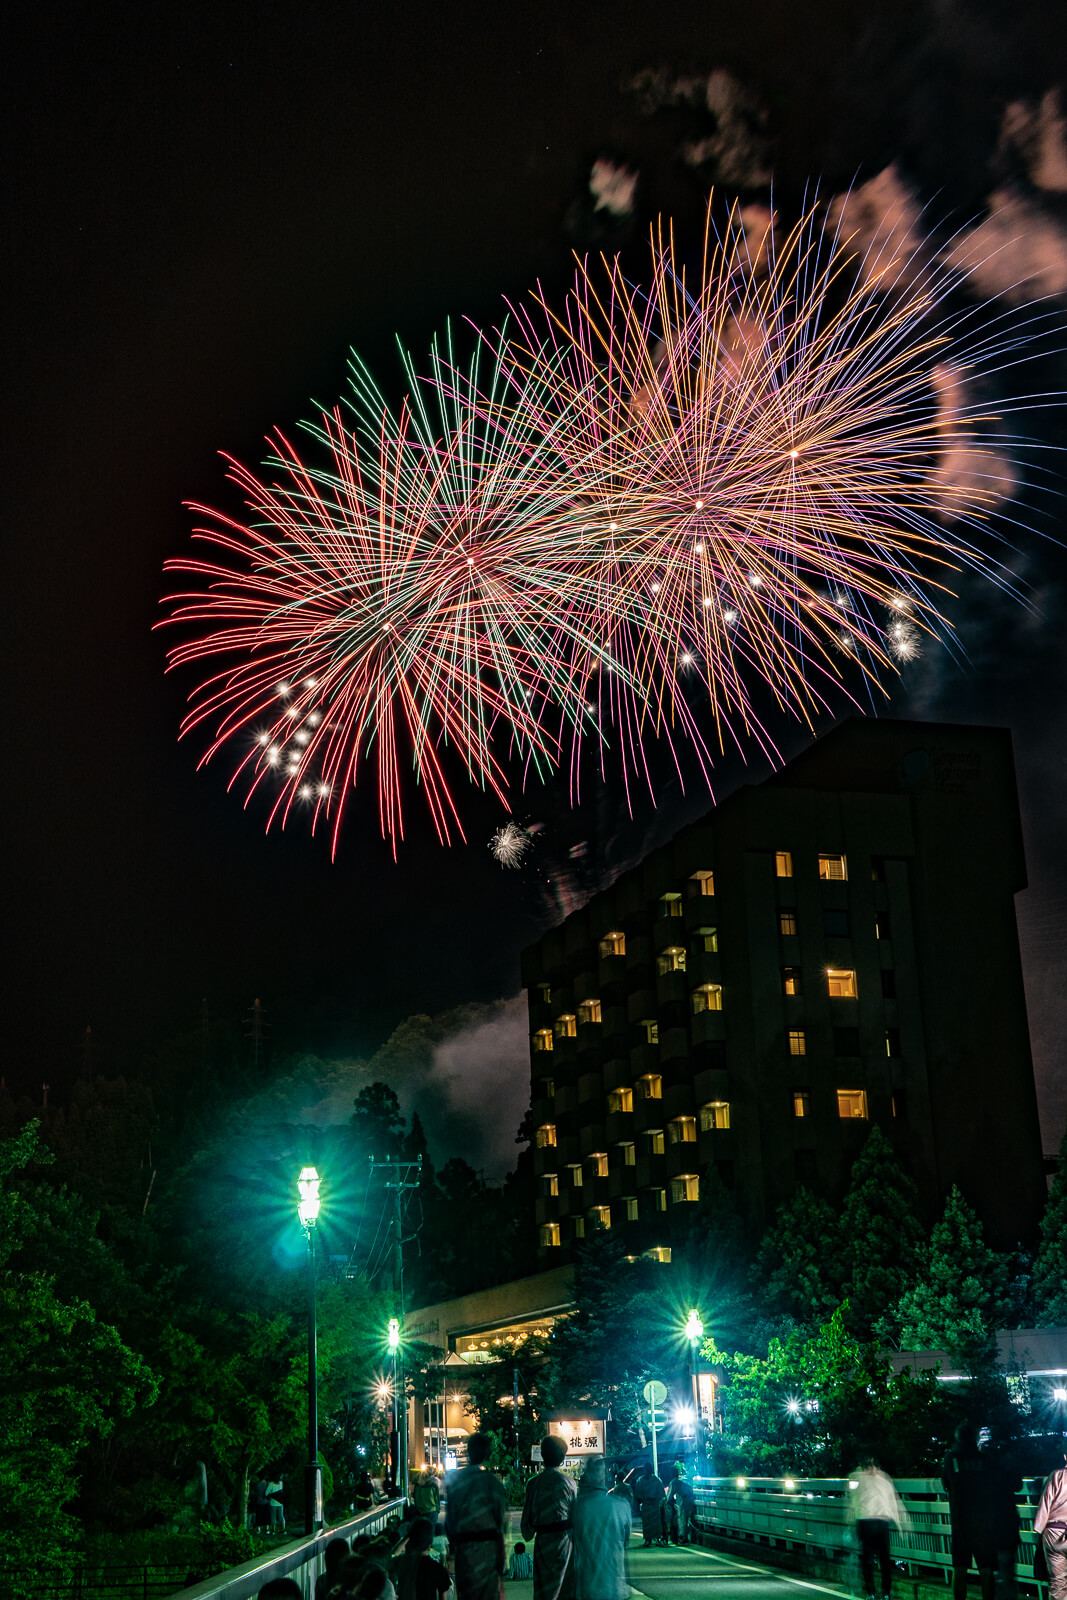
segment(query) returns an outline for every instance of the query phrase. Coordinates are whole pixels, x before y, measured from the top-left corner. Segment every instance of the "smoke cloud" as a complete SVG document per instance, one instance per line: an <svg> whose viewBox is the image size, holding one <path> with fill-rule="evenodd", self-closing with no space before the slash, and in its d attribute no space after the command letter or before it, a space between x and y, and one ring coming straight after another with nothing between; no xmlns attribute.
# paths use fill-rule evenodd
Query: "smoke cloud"
<svg viewBox="0 0 1067 1600"><path fill-rule="evenodd" d="M595 201L594 210L606 210L614 216L623 217L631 214L634 208L638 174L605 158L594 161L589 180L589 190Z"/></svg>

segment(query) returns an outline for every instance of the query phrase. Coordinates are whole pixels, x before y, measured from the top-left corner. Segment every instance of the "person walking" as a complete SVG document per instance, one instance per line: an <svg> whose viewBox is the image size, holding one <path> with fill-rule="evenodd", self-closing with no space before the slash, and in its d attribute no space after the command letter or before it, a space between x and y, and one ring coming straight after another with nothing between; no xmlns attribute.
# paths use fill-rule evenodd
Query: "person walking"
<svg viewBox="0 0 1067 1600"><path fill-rule="evenodd" d="M492 1443L486 1435L474 1434L467 1441L468 1465L449 1476L446 1503L446 1530L454 1564L457 1600L498 1600L504 1571L504 1534L507 1512L506 1494L500 1481L486 1466Z"/></svg>
<svg viewBox="0 0 1067 1600"><path fill-rule="evenodd" d="M902 1529L907 1526L907 1517L892 1480L877 1464L872 1456L867 1456L858 1470L852 1473L849 1480L850 1511L858 1536L862 1584L867 1600L874 1600L877 1594L884 1600L890 1600L892 1576L891 1537L893 1528ZM876 1591L874 1577L876 1564L879 1572L880 1586Z"/></svg>
<svg viewBox="0 0 1067 1600"><path fill-rule="evenodd" d="M568 1600L573 1593L571 1514L575 1493L574 1481L560 1470L567 1453L566 1442L557 1435L549 1435L541 1441L542 1471L531 1479L527 1487L521 1519L521 1530L524 1540L533 1540L534 1600Z"/></svg>
<svg viewBox="0 0 1067 1600"><path fill-rule="evenodd" d="M1034 1532L1040 1535L1049 1577L1049 1600L1067 1600L1067 1464L1053 1471L1045 1482L1034 1518Z"/></svg>
<svg viewBox="0 0 1067 1600"><path fill-rule="evenodd" d="M966 1600L969 1570L973 1560L978 1571L982 1600L993 1600L995 1584L996 1542L988 1516L990 1492L993 1487L989 1459L979 1450L976 1428L965 1420L956 1428L953 1446L943 1460L941 1478L949 1503L953 1581L953 1600Z"/></svg>
<svg viewBox="0 0 1067 1600"><path fill-rule="evenodd" d="M676 1463L667 1492L667 1510L670 1535L677 1544L686 1544L690 1542L693 1517L695 1509L695 1495L682 1463Z"/></svg>
<svg viewBox="0 0 1067 1600"><path fill-rule="evenodd" d="M626 1600L630 1590L626 1569L626 1553L632 1526L632 1516L625 1498L608 1492L605 1462L602 1457L593 1457L586 1465L571 1513L576 1600Z"/></svg>
<svg viewBox="0 0 1067 1600"><path fill-rule="evenodd" d="M441 1498L440 1485L436 1476L430 1468L426 1468L418 1476L415 1482L412 1497L414 1506L418 1515L429 1520L432 1526L436 1528L440 1510Z"/></svg>
<svg viewBox="0 0 1067 1600"><path fill-rule="evenodd" d="M667 1543L665 1493L663 1482L649 1465L638 1478L634 1488L635 1501L640 1516L645 1547Z"/></svg>

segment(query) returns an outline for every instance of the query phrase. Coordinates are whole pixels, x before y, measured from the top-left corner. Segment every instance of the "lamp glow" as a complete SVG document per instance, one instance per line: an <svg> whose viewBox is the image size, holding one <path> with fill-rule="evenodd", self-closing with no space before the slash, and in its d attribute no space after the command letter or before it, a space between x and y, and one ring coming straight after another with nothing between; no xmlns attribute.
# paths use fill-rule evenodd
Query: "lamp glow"
<svg viewBox="0 0 1067 1600"><path fill-rule="evenodd" d="M684 1330L686 1338L691 1342L695 1343L702 1339L704 1334L704 1325L698 1310L690 1310L687 1317Z"/></svg>
<svg viewBox="0 0 1067 1600"><path fill-rule="evenodd" d="M301 1225L305 1228L309 1228L315 1224L320 1212L320 1179L315 1166L305 1166L301 1171L298 1178L298 1214Z"/></svg>
<svg viewBox="0 0 1067 1600"><path fill-rule="evenodd" d="M388 1323L388 1345L389 1349L394 1351L399 1348L400 1340L400 1330L398 1318L392 1317Z"/></svg>
<svg viewBox="0 0 1067 1600"><path fill-rule="evenodd" d="M1059 1386L1053 1388L1052 1394L1053 1400L1059 1403L1067 1403L1067 1387Z"/></svg>

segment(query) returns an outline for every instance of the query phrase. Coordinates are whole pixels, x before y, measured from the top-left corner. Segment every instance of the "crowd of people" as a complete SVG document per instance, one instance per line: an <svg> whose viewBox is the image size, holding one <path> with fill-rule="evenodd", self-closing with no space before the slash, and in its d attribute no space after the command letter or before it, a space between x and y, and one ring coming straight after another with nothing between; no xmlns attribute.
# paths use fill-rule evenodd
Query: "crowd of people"
<svg viewBox="0 0 1067 1600"><path fill-rule="evenodd" d="M455 1600L502 1600L504 1580L533 1582L533 1600L628 1600L627 1553L636 1517L646 1547L690 1542L696 1501L683 1461L674 1462L666 1483L651 1466L615 1475L610 1487L604 1457L590 1457L579 1478L563 1469L568 1449L563 1439L551 1434L541 1444L542 1469L528 1483L520 1520L522 1538L506 1558L508 1507L503 1483L488 1467L492 1441L477 1433L468 1440L467 1465L449 1475L441 1520L442 1490L433 1472L422 1472L413 1486L405 1522L393 1517L378 1535L330 1539L324 1549L324 1570L315 1583L314 1600L442 1600L455 1583ZM949 1505L954 1600L966 1600L969 1570L977 1569L982 1600L1014 1600L1020 1521L1016 1495L1018 1483L1007 1453L989 1442L981 1446L976 1429L964 1422L943 1462L942 1479ZM863 1590L868 1600L890 1600L893 1574L892 1534L908 1530L907 1514L893 1481L869 1455L848 1479L848 1508L855 1534ZM1067 1464L1047 1478L1034 1517L1040 1577L1049 1584L1049 1600L1067 1600ZM259 1600L304 1600L295 1579L274 1579L260 1591ZM264 1481L265 1498L283 1486Z"/></svg>

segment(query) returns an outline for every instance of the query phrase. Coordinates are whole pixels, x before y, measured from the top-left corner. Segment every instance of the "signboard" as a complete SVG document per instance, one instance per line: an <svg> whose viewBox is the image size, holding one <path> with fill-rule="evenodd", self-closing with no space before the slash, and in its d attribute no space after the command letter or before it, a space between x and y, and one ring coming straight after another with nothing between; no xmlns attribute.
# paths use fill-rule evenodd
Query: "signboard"
<svg viewBox="0 0 1067 1600"><path fill-rule="evenodd" d="M656 1409L662 1407L667 1397L667 1387L659 1380L651 1379L643 1387L643 1397L647 1405Z"/></svg>
<svg viewBox="0 0 1067 1600"><path fill-rule="evenodd" d="M577 1418L564 1420L553 1420L550 1424L551 1432L559 1435L566 1441L569 1457L582 1456L603 1455L605 1451L605 1420Z"/></svg>

